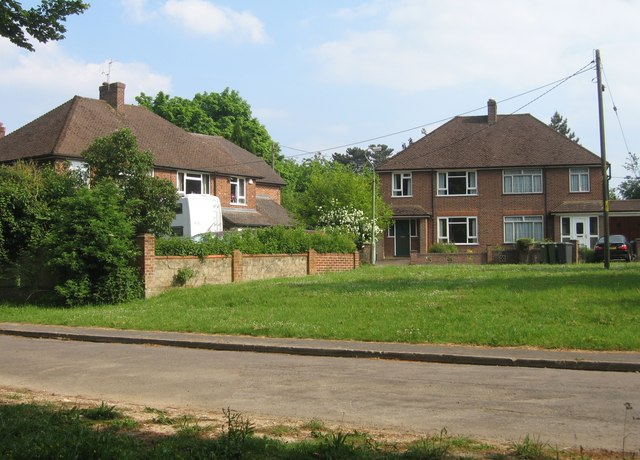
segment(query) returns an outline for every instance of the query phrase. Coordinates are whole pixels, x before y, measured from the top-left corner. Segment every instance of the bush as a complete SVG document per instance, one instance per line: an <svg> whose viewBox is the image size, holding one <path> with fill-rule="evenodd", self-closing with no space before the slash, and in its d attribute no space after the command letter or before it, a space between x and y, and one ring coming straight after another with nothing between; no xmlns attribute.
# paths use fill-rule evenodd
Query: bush
<svg viewBox="0 0 640 460"><path fill-rule="evenodd" d="M351 253L355 251L356 247L352 237L347 234L335 231L319 232L309 232L301 228L271 227L259 228L261 229L226 232L223 236L207 236L198 242L182 237L159 238L156 243L156 255L165 256L193 256L204 257L208 255L230 255L235 249L245 254L295 254L304 253L311 249L321 253Z"/></svg>
<svg viewBox="0 0 640 460"><path fill-rule="evenodd" d="M55 272L60 281L54 288L67 305L115 303L142 297L142 286L136 270L133 265L137 253L134 241L134 229L132 223L121 209L120 189L114 184L106 182L89 189L80 189L75 196L65 198L60 200L57 214L47 241L50 254L49 265Z"/></svg>
<svg viewBox="0 0 640 460"><path fill-rule="evenodd" d="M455 244L449 243L435 243L429 248L428 252L433 253L459 253L459 248Z"/></svg>

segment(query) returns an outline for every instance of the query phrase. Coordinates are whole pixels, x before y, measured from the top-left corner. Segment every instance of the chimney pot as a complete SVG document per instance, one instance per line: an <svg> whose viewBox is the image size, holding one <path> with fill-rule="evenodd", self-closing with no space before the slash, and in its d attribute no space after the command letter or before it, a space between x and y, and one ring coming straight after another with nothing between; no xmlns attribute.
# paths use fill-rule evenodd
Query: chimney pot
<svg viewBox="0 0 640 460"><path fill-rule="evenodd" d="M496 123L497 121L497 104L495 100L493 99L489 99L487 103L488 111L488 124L491 125Z"/></svg>
<svg viewBox="0 0 640 460"><path fill-rule="evenodd" d="M0 138L1 138L5 137L6 133L6 129L3 124L4 123L0 122Z"/></svg>
<svg viewBox="0 0 640 460"><path fill-rule="evenodd" d="M119 82L112 83L104 83L99 87L100 100L106 101L110 105L115 109L118 110L124 105L124 99L126 84Z"/></svg>

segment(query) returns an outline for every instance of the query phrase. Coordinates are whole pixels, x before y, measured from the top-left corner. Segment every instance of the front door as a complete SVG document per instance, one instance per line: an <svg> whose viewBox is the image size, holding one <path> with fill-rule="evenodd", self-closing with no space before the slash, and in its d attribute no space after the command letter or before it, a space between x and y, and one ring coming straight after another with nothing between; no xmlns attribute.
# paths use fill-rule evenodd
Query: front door
<svg viewBox="0 0 640 460"><path fill-rule="evenodd" d="M410 257L410 220L395 220L395 257Z"/></svg>
<svg viewBox="0 0 640 460"><path fill-rule="evenodd" d="M590 235L589 218L585 217L576 217L571 219L571 240L577 240L580 246L590 247Z"/></svg>

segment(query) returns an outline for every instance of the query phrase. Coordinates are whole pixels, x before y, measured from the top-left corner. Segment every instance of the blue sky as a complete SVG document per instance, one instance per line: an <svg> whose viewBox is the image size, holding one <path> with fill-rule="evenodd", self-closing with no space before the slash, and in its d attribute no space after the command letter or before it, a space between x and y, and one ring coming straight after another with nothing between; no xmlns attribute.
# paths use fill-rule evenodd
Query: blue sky
<svg viewBox="0 0 640 460"><path fill-rule="evenodd" d="M608 160L613 164L613 186L627 173L623 168L629 150L638 154L640 109L640 33L640 2L636 0L447 0L237 0L88 0L91 6L84 14L68 19L66 40L37 46L33 54L0 37L0 120L10 132L77 95L98 98L98 86L107 79L127 83L126 101L131 104L141 91L152 96L161 91L188 99L201 92L219 92L228 87L238 91L286 154L303 160L318 150L327 156L346 147L383 143L399 151L408 138L420 139L422 127L430 132L450 117L462 114L485 114L487 98L497 99L499 114L530 113L547 124L556 109L565 116L585 147L600 154L595 71L591 67L595 49L600 49L607 85L604 100ZM581 69L588 69L554 88L546 85L572 75ZM24 8L40 1L22 1Z"/></svg>

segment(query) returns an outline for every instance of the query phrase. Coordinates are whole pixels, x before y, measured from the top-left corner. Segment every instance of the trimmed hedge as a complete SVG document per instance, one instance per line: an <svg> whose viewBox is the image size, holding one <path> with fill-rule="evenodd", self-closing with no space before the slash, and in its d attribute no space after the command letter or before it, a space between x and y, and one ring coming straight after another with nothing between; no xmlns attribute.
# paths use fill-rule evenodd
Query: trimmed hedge
<svg viewBox="0 0 640 460"><path fill-rule="evenodd" d="M295 254L304 253L311 249L321 253L354 253L356 247L352 237L346 234L337 232L310 232L300 228L272 227L228 232L221 235L212 234L204 236L200 241L182 237L159 238L156 242L156 256L193 256L204 257L208 255L230 255L235 249L245 254Z"/></svg>

